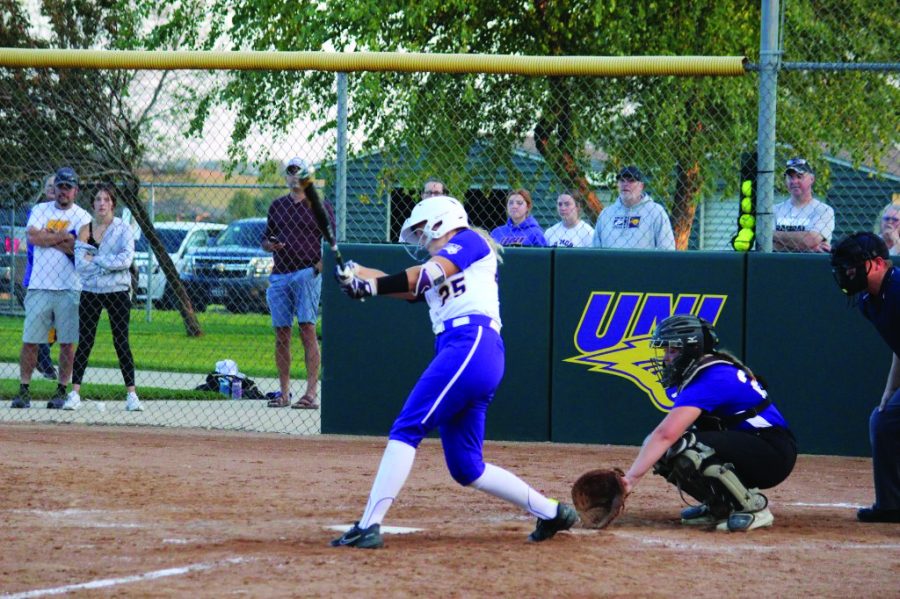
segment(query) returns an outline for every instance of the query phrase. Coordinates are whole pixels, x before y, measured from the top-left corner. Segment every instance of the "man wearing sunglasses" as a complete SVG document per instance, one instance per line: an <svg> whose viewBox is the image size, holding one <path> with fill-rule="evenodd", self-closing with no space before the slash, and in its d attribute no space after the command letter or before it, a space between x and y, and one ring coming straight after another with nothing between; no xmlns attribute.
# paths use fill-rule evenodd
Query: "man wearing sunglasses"
<svg viewBox="0 0 900 599"><path fill-rule="evenodd" d="M29 408L31 404L29 385L37 360L38 344L47 342L50 328L55 326L57 338L59 342L59 381L56 393L47 405L48 409L61 409L67 394L67 386L72 376L74 345L78 340L79 320L80 281L76 274L73 260L75 232L91 220L89 213L75 204L79 188L79 178L71 167L62 167L55 174L55 201L38 204L32 210L27 223L27 241L34 246L34 260L25 300L25 320L23 329L23 344L20 356L20 390L11 407L16 408Z"/></svg>
<svg viewBox="0 0 900 599"><path fill-rule="evenodd" d="M273 262L266 297L275 334L275 359L280 381L280 395L274 398L266 405L273 408L318 409L317 391L320 362L316 325L322 285L320 273L322 268L322 235L316 222L308 195L314 192L313 171L306 161L298 156L288 161L284 173L289 193L273 201L268 210L266 226L261 244L262 250L273 253ZM295 403L291 403L290 380L292 326L295 318L298 322L307 373L306 391ZM333 207L327 203L323 205L334 223Z"/></svg>
<svg viewBox="0 0 900 599"><path fill-rule="evenodd" d="M797 252L829 252L832 235L835 224L834 212L832 208L812 196L812 188L815 181L815 173L808 161L802 158L792 158L786 162L784 173L785 184L790 194L789 199L773 207L775 230L773 234L773 247L774 251Z"/></svg>

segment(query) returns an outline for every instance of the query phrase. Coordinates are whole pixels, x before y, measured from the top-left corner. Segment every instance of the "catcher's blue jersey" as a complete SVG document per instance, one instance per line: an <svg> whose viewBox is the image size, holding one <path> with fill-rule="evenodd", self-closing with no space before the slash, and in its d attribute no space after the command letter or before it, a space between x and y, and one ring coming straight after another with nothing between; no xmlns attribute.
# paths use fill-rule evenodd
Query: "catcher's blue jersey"
<svg viewBox="0 0 900 599"><path fill-rule="evenodd" d="M704 410L717 417L727 417L753 408L761 403L767 396L766 391L742 369L730 364L716 364L704 369L678 393L676 387L668 388L667 393L673 401L673 407L691 406ZM773 404L767 407L759 414L740 423L733 428L740 430L750 430L775 426L787 429L788 423Z"/></svg>

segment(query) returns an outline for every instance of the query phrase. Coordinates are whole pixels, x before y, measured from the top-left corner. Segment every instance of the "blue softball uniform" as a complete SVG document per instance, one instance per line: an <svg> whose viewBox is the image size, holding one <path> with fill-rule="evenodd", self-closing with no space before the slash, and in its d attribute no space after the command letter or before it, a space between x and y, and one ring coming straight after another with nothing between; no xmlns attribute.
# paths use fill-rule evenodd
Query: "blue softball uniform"
<svg viewBox="0 0 900 599"><path fill-rule="evenodd" d="M711 365L703 370L687 385L679 393L675 387L667 389L667 393L673 401L673 408L685 406L695 407L705 411L718 418L724 418L753 409L767 397L767 393L755 379L751 379L744 370L733 365L724 363ZM770 404L757 415L742 421L733 427L736 430L752 430L774 426L788 429L787 423L774 404Z"/></svg>
<svg viewBox="0 0 900 599"><path fill-rule="evenodd" d="M869 429L873 463L874 483L876 499L873 507L878 510L900 510L900 388L893 393L882 411L875 407L870 417ZM863 293L858 306L862 313L874 326L896 356L900 356L900 268L894 266L885 276L879 294Z"/></svg>
<svg viewBox="0 0 900 599"><path fill-rule="evenodd" d="M792 472L797 456L796 442L783 416L773 404L769 404L757 414L737 423L726 426L726 430L709 430L701 425L696 433L697 440L714 449L719 463L730 463L743 484L748 487L771 488L783 482ZM680 390L671 387L667 392L674 402L673 408L688 406L698 408L714 417L722 419L758 408L766 399L766 391L742 369L731 363L713 363L699 370Z"/></svg>
<svg viewBox="0 0 900 599"><path fill-rule="evenodd" d="M410 393L390 432L389 439L403 442L415 448L432 429L439 428L446 461L452 477L462 485L467 485L481 476L485 469L482 452L486 413L504 373L504 347L500 334L499 301L497 281L497 257L486 240L477 232L467 229L455 234L438 254L452 262L461 271L425 293L435 334L435 356Z"/></svg>

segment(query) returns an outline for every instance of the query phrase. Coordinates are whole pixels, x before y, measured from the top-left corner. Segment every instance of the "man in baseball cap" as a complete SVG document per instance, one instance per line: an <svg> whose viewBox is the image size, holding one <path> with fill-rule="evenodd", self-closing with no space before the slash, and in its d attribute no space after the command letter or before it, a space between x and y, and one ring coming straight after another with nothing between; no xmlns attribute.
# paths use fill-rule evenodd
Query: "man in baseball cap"
<svg viewBox="0 0 900 599"><path fill-rule="evenodd" d="M314 193L313 170L305 160L295 156L285 163L285 180L290 193L273 201L268 210L266 226L261 244L262 250L274 254L266 297L275 334L275 361L279 375L280 395L267 404L271 408L318 409L318 381L320 357L316 331L317 315L321 292L321 262L322 236L317 225L308 194ZM291 405L291 382L290 378L292 326L295 318L299 325L307 376L306 392ZM333 223L334 213L330 204L323 203Z"/></svg>
<svg viewBox="0 0 900 599"><path fill-rule="evenodd" d="M828 252L835 223L834 212L832 208L812 196L812 188L815 181L815 172L811 164L804 158L796 157L786 161L784 171L784 180L791 198L772 207L776 226L773 235L773 249L777 251L798 252Z"/></svg>
<svg viewBox="0 0 900 599"><path fill-rule="evenodd" d="M645 176L636 165L627 165L617 173L618 196L615 201L601 212L596 222L592 242L592 247L619 249L648 249L675 250L674 235L669 217L664 207L654 201L645 191Z"/></svg>
<svg viewBox="0 0 900 599"><path fill-rule="evenodd" d="M308 179L312 173L310 168L306 161L299 157L294 157L289 160L286 165L285 170L286 175L295 177L299 180Z"/></svg>
<svg viewBox="0 0 900 599"><path fill-rule="evenodd" d="M643 183L645 182L643 174L637 166L629 165L620 170L617 176L617 181L629 180Z"/></svg>
<svg viewBox="0 0 900 599"><path fill-rule="evenodd" d="M75 345L79 339L79 309L81 284L72 259L77 231L91 220L90 214L75 204L79 182L77 175L72 167L61 167L54 176L55 202L40 203L31 210L26 227L28 243L34 246L33 265L25 301L25 316L20 357L20 391L11 403L11 408L31 408L31 399L29 387L37 359L38 344L47 343L51 326L55 329L60 348L59 375L56 393L46 406L50 409L61 409L67 398L67 387L71 379Z"/></svg>
<svg viewBox="0 0 900 599"><path fill-rule="evenodd" d="M792 173L802 174L807 173L815 175L812 165L806 160L803 158L797 157L788 160L785 165L784 175Z"/></svg>
<svg viewBox="0 0 900 599"><path fill-rule="evenodd" d="M76 188L79 187L79 180L77 175L73 168L69 167L63 167L57 170L55 177L55 187L72 187Z"/></svg>

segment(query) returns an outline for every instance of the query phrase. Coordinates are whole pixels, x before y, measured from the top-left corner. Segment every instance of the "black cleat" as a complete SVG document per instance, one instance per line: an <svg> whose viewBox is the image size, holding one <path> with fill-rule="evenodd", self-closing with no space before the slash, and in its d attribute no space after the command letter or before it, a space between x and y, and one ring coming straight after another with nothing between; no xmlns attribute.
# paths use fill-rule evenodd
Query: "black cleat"
<svg viewBox="0 0 900 599"><path fill-rule="evenodd" d="M383 547L383 539L380 530L380 524L373 524L365 529L361 529L357 521L351 529L346 532L340 537L331 541L330 544L333 547L341 547L343 546L370 549L375 549Z"/></svg>
<svg viewBox="0 0 900 599"><path fill-rule="evenodd" d="M539 518L534 531L528 537L528 542L539 542L547 540L551 538L558 532L570 529L578 519L577 513L573 507L561 502L558 505L557 515L552 519L547 520Z"/></svg>
<svg viewBox="0 0 900 599"><path fill-rule="evenodd" d="M716 518L712 513L708 504L702 504L685 508L680 512L681 524L690 526L695 525L699 526L717 524L722 521L727 519L727 516L720 518Z"/></svg>
<svg viewBox="0 0 900 599"><path fill-rule="evenodd" d="M857 512L857 521L869 523L885 522L892 523L900 523L900 509L879 509L873 507L869 508L860 508Z"/></svg>
<svg viewBox="0 0 900 599"><path fill-rule="evenodd" d="M51 400L47 404L47 409L52 409L61 410L66 402L67 396L65 392L59 393L61 392L57 391Z"/></svg>
<svg viewBox="0 0 900 599"><path fill-rule="evenodd" d="M13 400L11 404L11 408L16 409L25 409L31 407L31 399L29 391L25 391L19 393Z"/></svg>

